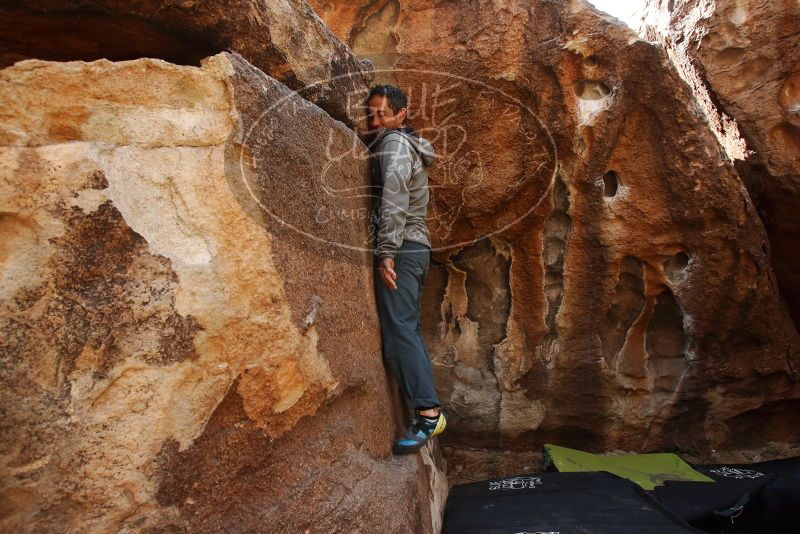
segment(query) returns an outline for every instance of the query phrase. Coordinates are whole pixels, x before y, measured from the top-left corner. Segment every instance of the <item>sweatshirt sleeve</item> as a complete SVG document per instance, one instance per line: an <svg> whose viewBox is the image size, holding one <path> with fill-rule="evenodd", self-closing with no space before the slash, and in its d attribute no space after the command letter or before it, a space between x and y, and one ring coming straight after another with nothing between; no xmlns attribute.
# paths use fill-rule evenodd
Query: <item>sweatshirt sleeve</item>
<svg viewBox="0 0 800 534"><path fill-rule="evenodd" d="M406 222L410 198L409 186L413 170L413 149L407 141L401 141L392 139L383 144L379 152L379 159L383 182L382 195L378 212L379 227L377 237L377 244L374 253L379 258L394 258L397 251L402 244L402 235Z"/></svg>

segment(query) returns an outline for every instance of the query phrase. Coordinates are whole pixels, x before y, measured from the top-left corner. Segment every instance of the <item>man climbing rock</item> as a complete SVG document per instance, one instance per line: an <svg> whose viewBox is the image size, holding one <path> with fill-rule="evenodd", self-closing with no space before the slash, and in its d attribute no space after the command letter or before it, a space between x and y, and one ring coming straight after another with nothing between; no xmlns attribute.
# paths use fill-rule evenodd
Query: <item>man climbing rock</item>
<svg viewBox="0 0 800 534"><path fill-rule="evenodd" d="M373 181L376 191L377 208L374 220L377 231L376 247L374 252L376 296L381 326L384 358L391 374L398 380L414 414L407 430L394 444L395 455L416 452L432 437L444 431L446 427L445 415L441 412L429 356L422 340L420 315L421 295L431 258L431 244L426 219L429 197L427 168L433 163L435 156L432 144L406 125L407 97L399 88L387 84L371 87L366 103L370 130L378 133L371 144Z"/></svg>

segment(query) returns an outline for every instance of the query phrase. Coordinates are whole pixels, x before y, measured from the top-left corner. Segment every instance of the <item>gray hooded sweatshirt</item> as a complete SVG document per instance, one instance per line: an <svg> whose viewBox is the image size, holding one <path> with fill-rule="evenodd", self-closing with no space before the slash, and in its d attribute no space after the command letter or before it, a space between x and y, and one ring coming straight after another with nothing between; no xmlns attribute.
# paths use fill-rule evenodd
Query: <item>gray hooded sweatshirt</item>
<svg viewBox="0 0 800 534"><path fill-rule="evenodd" d="M427 208L429 199L427 167L431 166L435 158L434 148L428 140L397 129L382 129L373 145L378 147L374 154L373 161L374 178L381 189L377 212L374 219L377 229L377 242L374 254L379 258L394 258L397 251L405 240L413 241L431 246L430 237L426 222Z"/></svg>

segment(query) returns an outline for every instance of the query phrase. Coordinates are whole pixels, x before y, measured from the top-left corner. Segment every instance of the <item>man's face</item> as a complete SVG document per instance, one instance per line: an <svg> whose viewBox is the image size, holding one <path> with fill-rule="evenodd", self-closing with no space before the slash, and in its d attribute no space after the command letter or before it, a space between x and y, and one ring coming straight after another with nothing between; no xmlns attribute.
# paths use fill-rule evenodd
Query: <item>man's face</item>
<svg viewBox="0 0 800 534"><path fill-rule="evenodd" d="M368 126L370 130L377 130L380 128L393 129L402 127L406 112L406 108L403 108L395 114L389 106L387 96L373 95L369 100L367 105L368 121Z"/></svg>

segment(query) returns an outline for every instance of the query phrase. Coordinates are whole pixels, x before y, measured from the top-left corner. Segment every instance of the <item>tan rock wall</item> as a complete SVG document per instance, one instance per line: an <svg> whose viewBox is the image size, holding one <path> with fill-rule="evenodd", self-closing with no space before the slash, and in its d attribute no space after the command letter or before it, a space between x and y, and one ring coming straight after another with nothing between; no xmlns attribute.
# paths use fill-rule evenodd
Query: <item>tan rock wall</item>
<svg viewBox="0 0 800 534"><path fill-rule="evenodd" d="M357 212L369 200L327 196L323 186L367 184L366 158L330 158L331 153L367 148L344 125L234 54L221 54L205 60L201 68L178 66L154 59L60 63L29 60L0 71L2 202L1 306L2 358L2 528L6 531L50 532L167 529L202 531L329 532L346 523L366 533L379 523L392 532L430 532L439 519L446 486L438 450L428 449L418 457L391 458L396 412L383 370L368 250L335 245L368 240L367 220L353 217L315 228L326 244L305 243L300 232L282 232L280 220L264 211L280 198L292 199L292 213L310 222L321 204ZM294 111L271 106L281 101Z"/></svg>

